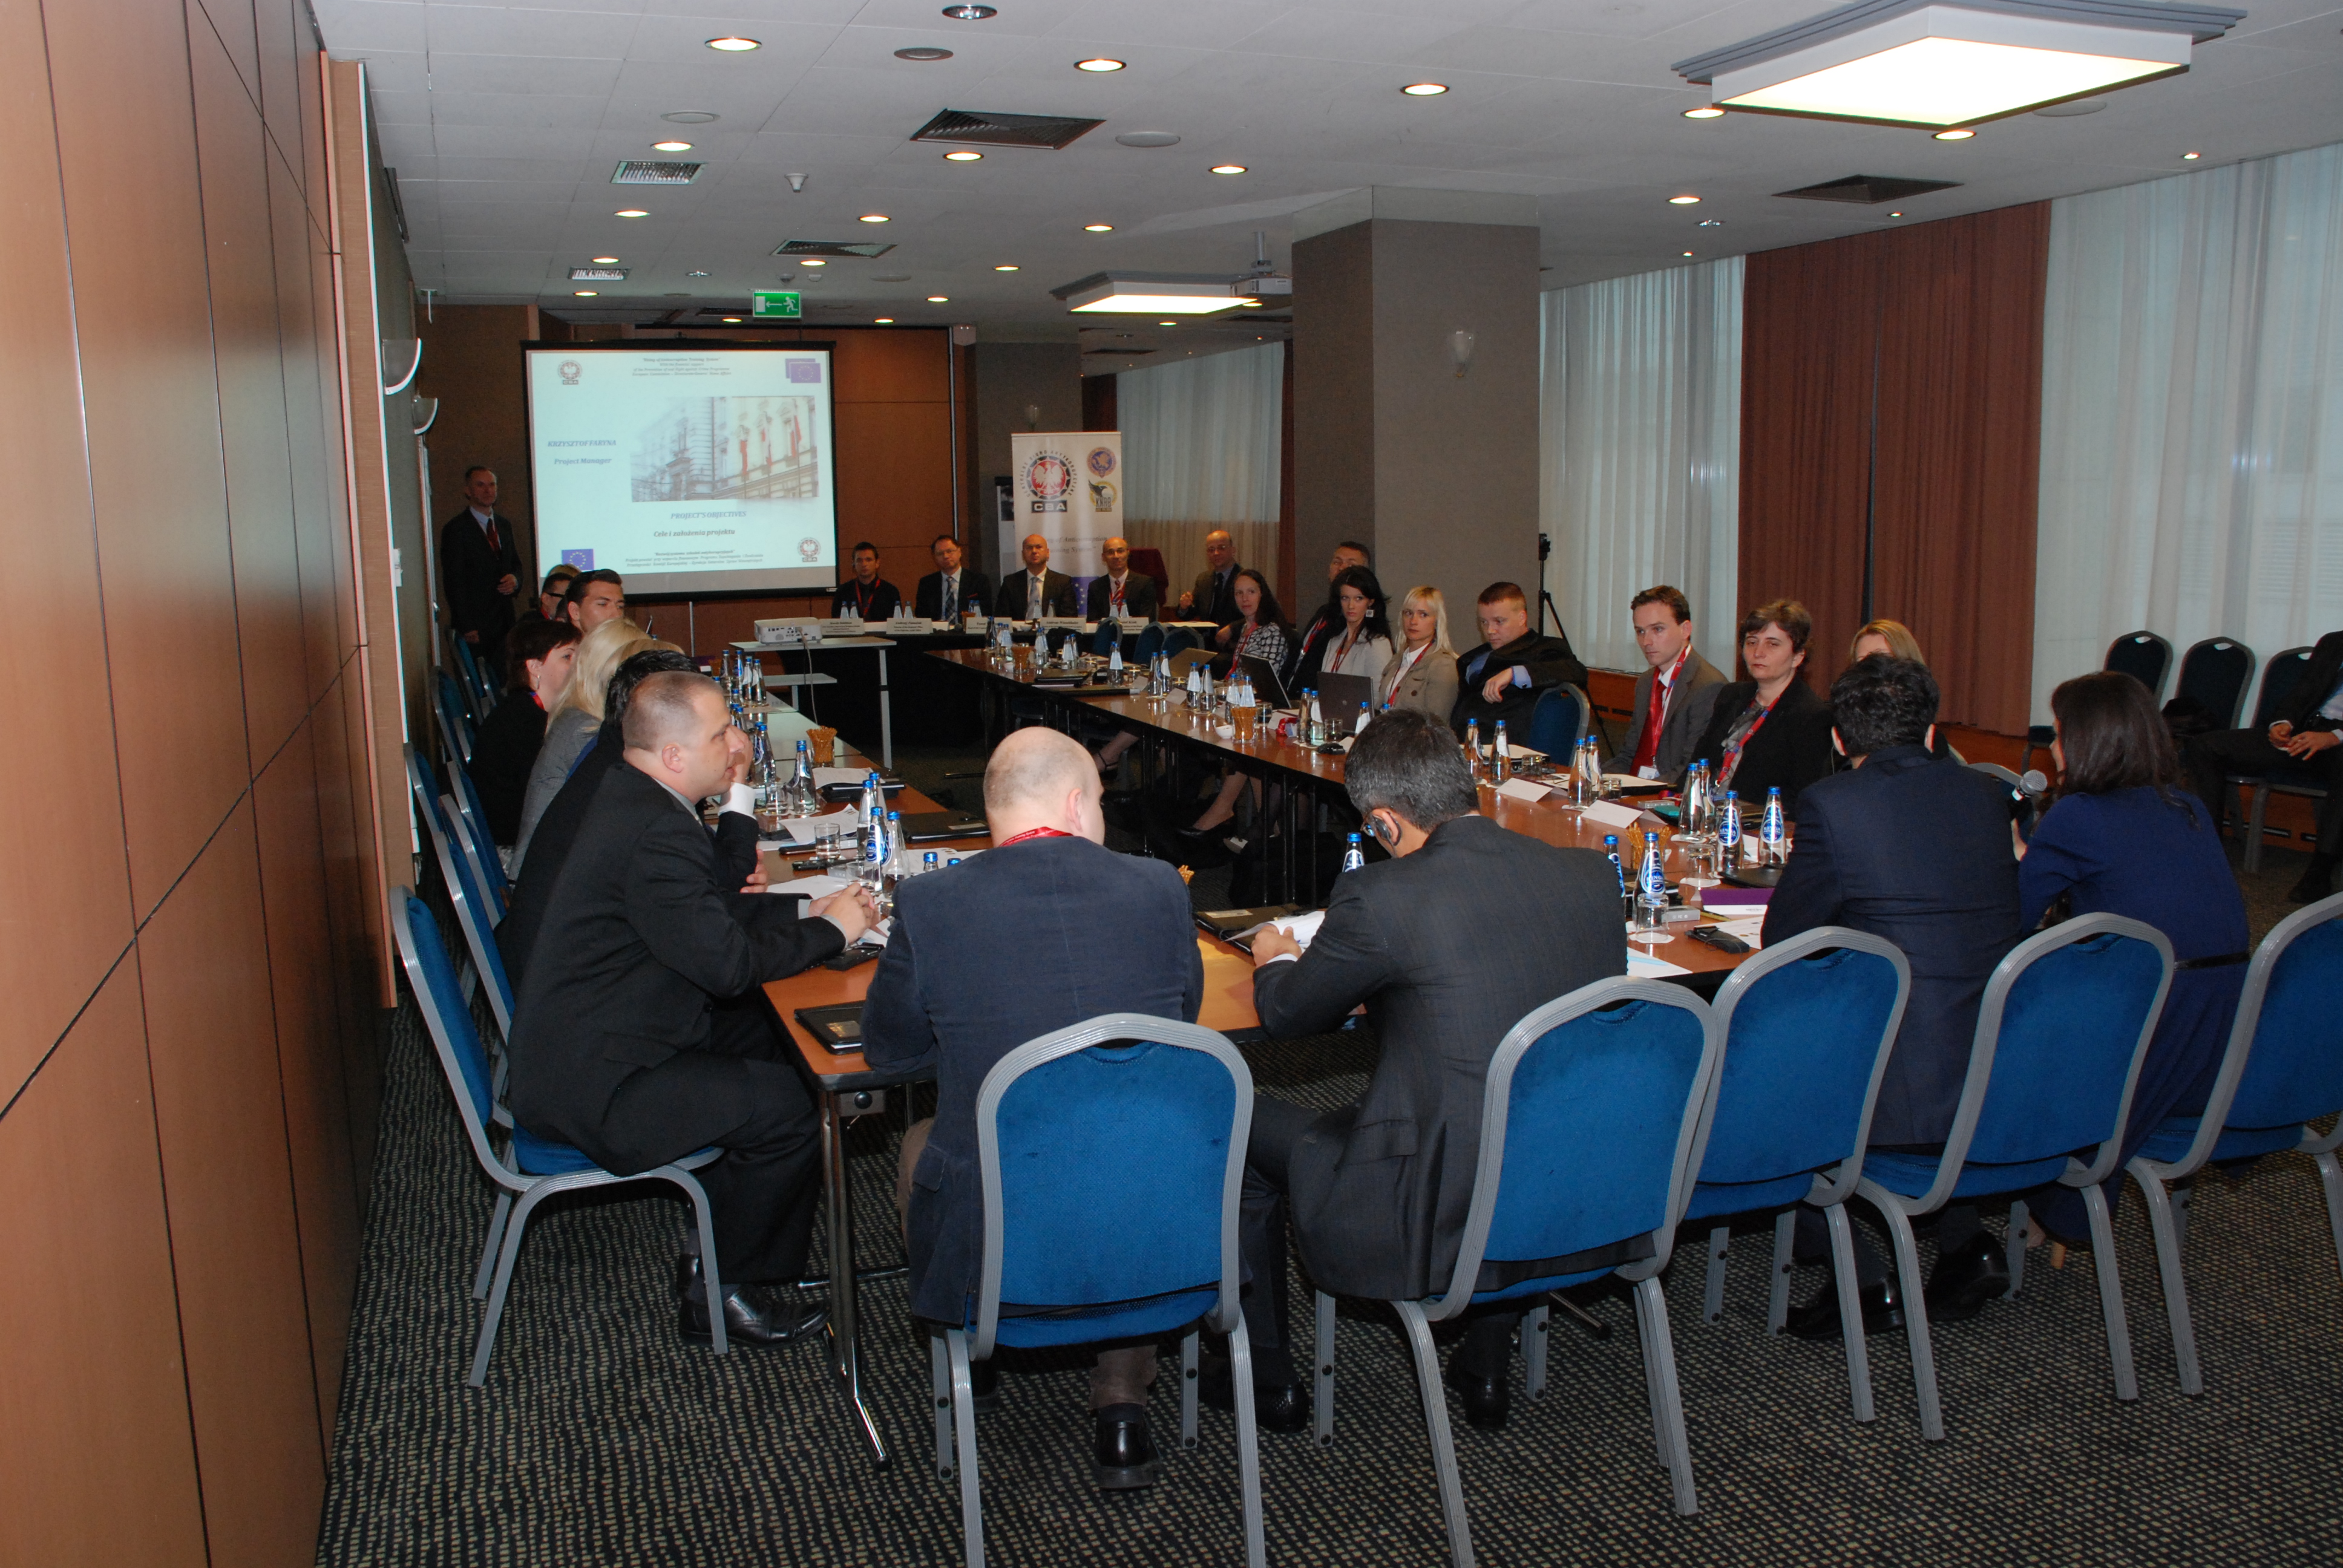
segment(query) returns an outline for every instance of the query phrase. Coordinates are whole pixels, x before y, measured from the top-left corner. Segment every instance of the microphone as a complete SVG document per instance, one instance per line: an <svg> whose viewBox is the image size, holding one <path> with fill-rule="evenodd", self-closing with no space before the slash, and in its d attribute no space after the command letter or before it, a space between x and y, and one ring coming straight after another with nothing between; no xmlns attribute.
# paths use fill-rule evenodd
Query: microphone
<svg viewBox="0 0 2343 1568"><path fill-rule="evenodd" d="M2040 769L2028 769L2017 781L2020 788L2031 796L2038 797L2047 792L2050 784L2046 776Z"/></svg>

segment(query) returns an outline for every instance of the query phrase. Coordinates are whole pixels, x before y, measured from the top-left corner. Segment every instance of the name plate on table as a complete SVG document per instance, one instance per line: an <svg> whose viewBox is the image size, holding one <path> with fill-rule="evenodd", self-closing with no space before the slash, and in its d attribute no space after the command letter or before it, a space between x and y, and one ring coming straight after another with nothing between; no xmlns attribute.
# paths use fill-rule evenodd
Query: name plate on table
<svg viewBox="0 0 2343 1568"><path fill-rule="evenodd" d="M1585 807L1584 819L1605 828L1623 830L1634 827L1641 818L1643 812L1634 808L1599 801Z"/></svg>
<svg viewBox="0 0 2343 1568"><path fill-rule="evenodd" d="M860 637L868 634L870 628L867 623L854 618L828 618L818 623L820 635L825 638Z"/></svg>
<svg viewBox="0 0 2343 1568"><path fill-rule="evenodd" d="M880 628L885 636L925 636L933 634L936 626L924 618L913 616L897 616L889 618Z"/></svg>
<svg viewBox="0 0 2343 1568"><path fill-rule="evenodd" d="M1079 617L1043 616L1038 618L1036 624L1041 629L1052 631L1070 630L1081 631L1087 624Z"/></svg>

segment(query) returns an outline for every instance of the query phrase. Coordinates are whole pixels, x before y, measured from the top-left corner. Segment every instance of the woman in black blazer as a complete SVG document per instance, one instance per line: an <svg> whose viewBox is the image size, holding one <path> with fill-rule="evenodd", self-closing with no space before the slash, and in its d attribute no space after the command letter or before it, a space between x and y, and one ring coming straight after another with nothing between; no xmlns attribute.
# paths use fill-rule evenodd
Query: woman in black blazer
<svg viewBox="0 0 2343 1568"><path fill-rule="evenodd" d="M1707 760L1718 791L1733 790L1745 806L1762 809L1768 789L1780 788L1785 813L1794 814L1800 789L1834 770L1830 707L1799 678L1814 622L1808 611L1796 601L1780 600L1757 607L1745 617L1741 628L1742 663L1751 678L1726 685L1718 691L1707 727L1694 752L1694 760Z"/></svg>

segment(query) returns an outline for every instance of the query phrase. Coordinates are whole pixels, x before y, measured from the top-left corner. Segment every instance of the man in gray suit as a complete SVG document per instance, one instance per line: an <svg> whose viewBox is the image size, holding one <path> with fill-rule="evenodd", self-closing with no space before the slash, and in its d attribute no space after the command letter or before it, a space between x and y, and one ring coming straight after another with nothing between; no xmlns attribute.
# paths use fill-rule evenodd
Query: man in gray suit
<svg viewBox="0 0 2343 1568"><path fill-rule="evenodd" d="M1420 1298L1446 1286L1454 1268L1476 1170L1483 1081L1494 1051L1513 1025L1538 1006L1626 969L1616 876L1599 853L1545 846L1476 814L1477 789L1443 718L1397 709L1378 716L1357 739L1345 765L1346 789L1390 859L1342 875L1308 951L1272 929L1254 937L1254 1000L1262 1029L1279 1038L1333 1030L1363 1001L1381 1044L1380 1058L1362 1100L1323 1115L1264 1095L1254 1101L1240 1234L1250 1279L1244 1308L1262 1425L1291 1432L1308 1422L1309 1398L1292 1362L1286 1304L1286 1211L1310 1276L1327 1292L1379 1299ZM1503 1426L1515 1310L1473 1317L1446 1373L1475 1426ZM1227 1409L1233 1394L1224 1366L1204 1382L1202 1395Z"/></svg>
<svg viewBox="0 0 2343 1568"><path fill-rule="evenodd" d="M1634 713L1625 749L1604 760L1605 770L1673 782L1683 774L1707 724L1715 696L1729 679L1692 648L1694 627L1686 597L1672 586L1659 585L1637 594L1630 604L1635 638L1649 668L1636 681Z"/></svg>

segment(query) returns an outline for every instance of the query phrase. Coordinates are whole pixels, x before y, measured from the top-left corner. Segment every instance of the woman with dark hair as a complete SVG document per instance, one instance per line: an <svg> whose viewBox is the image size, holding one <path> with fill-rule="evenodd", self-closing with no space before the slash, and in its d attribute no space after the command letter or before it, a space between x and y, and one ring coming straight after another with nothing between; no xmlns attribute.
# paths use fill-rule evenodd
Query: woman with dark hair
<svg viewBox="0 0 2343 1568"><path fill-rule="evenodd" d="M1371 568L1353 566L1336 575L1332 596L1341 618L1320 667L1323 673L1363 676L1377 683L1393 658L1393 639L1387 618L1387 598Z"/></svg>
<svg viewBox="0 0 2343 1568"><path fill-rule="evenodd" d="M1229 644L1234 651L1229 665L1232 669L1237 658L1263 658L1273 669L1282 667L1290 641L1290 627L1263 574L1251 568L1241 568L1232 578L1232 594L1240 618L1234 627Z"/></svg>
<svg viewBox="0 0 2343 1568"><path fill-rule="evenodd" d="M2152 1130L2167 1116L2202 1110L2216 1075L2239 1000L2250 943L2242 897L2208 811L2184 786L2173 742L2150 691L2129 674L2102 671L2070 679L2055 689L2050 702L2056 728L2053 754L2061 770L2058 797L2018 851L2022 922L2031 930L2063 895L2076 915L2106 912L2141 920L2167 935L2178 965L2136 1085L2120 1161L2128 1161ZM2031 1196L2032 1212L2047 1232L2070 1244L2088 1241L2087 1211L2077 1190L2055 1185ZM2123 1187L2118 1180L2106 1189L2111 1207Z"/></svg>
<svg viewBox="0 0 2343 1568"><path fill-rule="evenodd" d="M478 728L470 770L495 843L507 849L516 843L530 773L544 741L549 708L558 701L569 678L580 638L578 628L565 619L533 618L521 620L505 638L506 693Z"/></svg>
<svg viewBox="0 0 2343 1568"><path fill-rule="evenodd" d="M1734 790L1745 805L1763 807L1768 789L1780 788L1785 812L1794 812L1800 789L1833 771L1830 709L1800 678L1814 625L1811 615L1797 601L1779 600L1757 607L1744 618L1740 629L1742 663L1749 678L1719 689L1706 729L1692 754L1694 760L1707 760L1717 790Z"/></svg>

